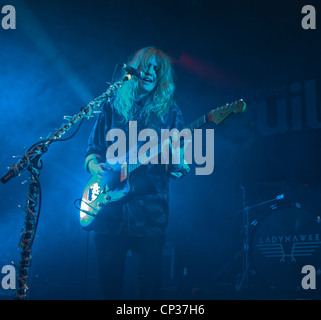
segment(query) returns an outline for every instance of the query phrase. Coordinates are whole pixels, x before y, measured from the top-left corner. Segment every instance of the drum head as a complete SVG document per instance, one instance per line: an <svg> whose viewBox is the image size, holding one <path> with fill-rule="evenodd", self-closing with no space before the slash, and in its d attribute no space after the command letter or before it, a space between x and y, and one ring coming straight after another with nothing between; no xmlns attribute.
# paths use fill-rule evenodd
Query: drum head
<svg viewBox="0 0 321 320"><path fill-rule="evenodd" d="M321 228L320 217L297 207L288 207L272 211L262 217L253 229L250 241L250 257L251 267L255 269L256 273L269 283L273 287L285 291L302 289L301 281L305 274L302 274L302 268L305 264L314 266L316 271L321 265Z"/></svg>

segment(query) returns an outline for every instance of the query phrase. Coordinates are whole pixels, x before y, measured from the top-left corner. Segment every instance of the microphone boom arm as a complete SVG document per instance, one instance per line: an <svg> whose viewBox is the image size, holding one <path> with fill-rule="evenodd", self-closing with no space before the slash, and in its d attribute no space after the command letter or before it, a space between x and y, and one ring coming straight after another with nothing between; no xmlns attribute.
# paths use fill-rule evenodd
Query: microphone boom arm
<svg viewBox="0 0 321 320"><path fill-rule="evenodd" d="M64 117L70 121L64 124L52 134L50 134L47 138L40 141L32 145L21 159L15 164L7 168L9 170L1 179L1 183L6 183L12 178L18 176L30 165L36 165L38 161L37 161L42 155L48 151L48 147L54 142L59 141L63 141L59 139L66 134L73 126L81 121L85 118L89 119L92 115L94 108L97 108L110 97L111 93L121 86L124 82L130 80L131 76L127 74L123 79L113 84L101 95L97 97L93 100L85 107L81 108L81 111L77 114L71 117Z"/></svg>

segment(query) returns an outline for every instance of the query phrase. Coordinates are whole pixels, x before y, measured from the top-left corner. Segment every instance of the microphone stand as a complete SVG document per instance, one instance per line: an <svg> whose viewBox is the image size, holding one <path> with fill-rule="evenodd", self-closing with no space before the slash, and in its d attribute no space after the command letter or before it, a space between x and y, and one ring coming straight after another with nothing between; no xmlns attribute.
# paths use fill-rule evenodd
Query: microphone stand
<svg viewBox="0 0 321 320"><path fill-rule="evenodd" d="M24 224L20 234L19 248L21 249L21 260L19 264L19 272L17 290L15 296L16 299L20 300L27 297L29 287L28 280L28 272L31 266L31 251L36 232L39 219L41 204L41 190L39 180L40 172L42 168L42 161L41 157L48 151L50 145L54 142L61 141L65 141L71 138L78 130L84 118L90 119L93 113L101 112L93 110L99 108L104 102L110 98L111 94L125 82L132 78L128 73L123 79L109 86L106 92L93 100L85 107L81 108L81 111L73 116L65 116L64 119L68 121L53 133L46 138L32 145L21 159L14 165L8 168L8 173L1 178L1 183L6 183L15 176L20 176L22 172L26 170L30 172L29 183L29 191L25 207L21 208L26 214ZM69 138L61 139L76 123L80 124L74 133Z"/></svg>

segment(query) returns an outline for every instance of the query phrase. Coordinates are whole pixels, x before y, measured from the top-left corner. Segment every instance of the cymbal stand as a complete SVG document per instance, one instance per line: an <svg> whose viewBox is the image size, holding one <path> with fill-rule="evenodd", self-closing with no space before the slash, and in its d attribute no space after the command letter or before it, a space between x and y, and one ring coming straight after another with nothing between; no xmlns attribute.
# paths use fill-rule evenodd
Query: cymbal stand
<svg viewBox="0 0 321 320"><path fill-rule="evenodd" d="M283 199L285 194L281 194L272 199L249 206L246 205L246 191L245 187L241 185L242 194L243 210L243 266L243 273L240 282L236 287L237 292L241 291L242 287L248 289L248 273L250 265L249 258L249 252L250 248L249 241L250 228L249 219L249 211L254 208L264 205L268 203Z"/></svg>

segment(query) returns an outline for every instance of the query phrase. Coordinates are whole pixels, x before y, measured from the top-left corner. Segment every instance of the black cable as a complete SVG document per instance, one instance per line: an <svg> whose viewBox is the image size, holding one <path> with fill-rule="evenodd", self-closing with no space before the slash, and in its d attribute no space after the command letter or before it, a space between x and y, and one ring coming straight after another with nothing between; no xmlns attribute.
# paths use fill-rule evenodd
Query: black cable
<svg viewBox="0 0 321 320"><path fill-rule="evenodd" d="M78 125L78 126L71 136L68 137L63 139L44 139L39 141L35 143L30 147L29 147L28 151L29 151L34 147L40 144L42 144L49 141L55 142L59 142L66 141L70 139L77 133L81 126L83 122L84 118L83 118Z"/></svg>
<svg viewBox="0 0 321 320"><path fill-rule="evenodd" d="M59 142L64 141L66 141L70 139L77 133L81 126L83 122L84 118L82 118L79 124L78 125L78 126L72 135L66 138L62 139L48 139L50 140L55 142L55 141Z"/></svg>
<svg viewBox="0 0 321 320"><path fill-rule="evenodd" d="M86 248L86 253L85 268L84 285L84 291L83 296L84 294L84 299L86 299L87 283L88 268L89 248L89 231L87 231Z"/></svg>
<svg viewBox="0 0 321 320"><path fill-rule="evenodd" d="M32 145L28 150L28 151L34 147L34 146L50 141L55 142L59 142L66 141L70 139L77 133L81 126L83 122L84 118L82 118L77 128L72 135L66 138L62 139L44 139L37 142ZM118 68L121 64L116 64L116 66L115 66L112 78L112 83L114 83L114 80L116 72Z"/></svg>
<svg viewBox="0 0 321 320"><path fill-rule="evenodd" d="M97 214L92 214L92 213L82 209L76 205L76 202L79 201L80 203L83 202L89 206L91 206L88 203L81 199L77 199L74 201L74 205L76 209L86 214L87 215L91 216L96 217Z"/></svg>
<svg viewBox="0 0 321 320"><path fill-rule="evenodd" d="M120 64L116 64L116 66L115 66L112 78L112 83L114 83L114 79L115 77L116 71L118 68L118 66L122 65Z"/></svg>

